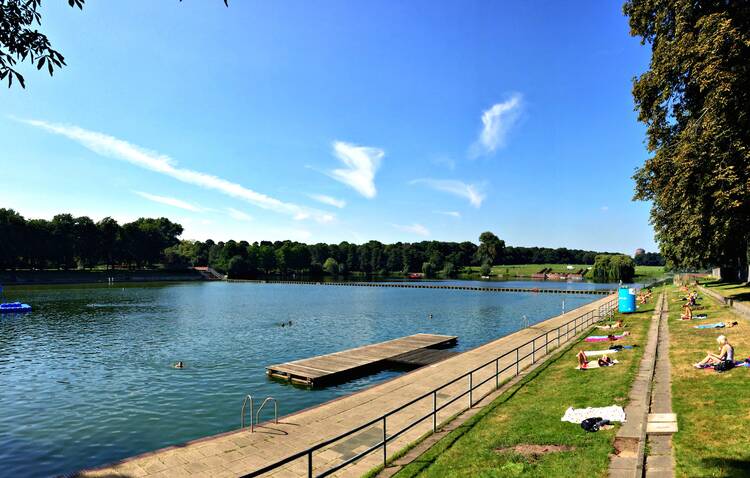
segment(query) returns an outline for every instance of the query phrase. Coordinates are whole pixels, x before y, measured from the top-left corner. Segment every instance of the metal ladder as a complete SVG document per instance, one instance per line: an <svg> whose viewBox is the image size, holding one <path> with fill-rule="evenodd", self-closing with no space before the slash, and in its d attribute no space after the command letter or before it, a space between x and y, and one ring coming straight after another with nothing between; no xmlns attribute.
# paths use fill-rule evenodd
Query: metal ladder
<svg viewBox="0 0 750 478"><path fill-rule="evenodd" d="M261 411L269 401L273 401L274 405L274 423L278 424L278 403L276 399L270 396L264 399L260 406L255 414L255 421L253 421L254 403L253 396L248 394L245 397L242 404L241 413L241 429L245 428L246 407L249 401L250 409L250 424L251 432L254 432L254 426L258 424Z"/></svg>

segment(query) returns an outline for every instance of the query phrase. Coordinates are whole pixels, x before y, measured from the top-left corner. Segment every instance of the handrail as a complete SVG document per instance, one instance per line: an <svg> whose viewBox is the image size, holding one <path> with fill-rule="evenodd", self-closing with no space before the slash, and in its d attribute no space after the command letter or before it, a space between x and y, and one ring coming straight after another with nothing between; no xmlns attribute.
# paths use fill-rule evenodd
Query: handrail
<svg viewBox="0 0 750 478"><path fill-rule="evenodd" d="M473 384L473 374L491 364L495 363L495 373L489 377L496 380L495 389L499 388L499 375L516 366L515 376L520 375L520 363L531 356L532 364L536 362L536 352L542 350L547 354L549 344L556 342L558 347L569 340L585 328L604 318L610 318L614 313L618 298L614 298L594 309L588 311L557 327L538 336L511 350L500 355L438 387L417 397L382 415L332 438L320 442L308 448L242 476L242 478L251 478L259 476L303 457L307 457L308 477L325 477L383 447L383 464L387 464L387 443L423 421L431 417L433 432L437 431L437 413L465 396L469 395L469 409L474 405L473 391L490 380L485 380L478 384ZM382 440L358 454L316 475L313 474L313 453L334 443L377 424L383 424ZM433 411L408 424L388 437L386 428L389 417L430 396L432 397ZM441 390L469 376L469 386L467 390L438 406L437 401L437 393ZM498 368L500 360L512 354L516 354L515 361L502 369ZM519 351L532 344L532 350L521 357ZM537 349L536 341L545 338L545 343ZM556 336L550 340L550 334L556 332ZM480 400L491 393L487 392ZM564 326L566 332L560 333Z"/></svg>
<svg viewBox="0 0 750 478"><path fill-rule="evenodd" d="M255 422L256 424L260 423L259 421L259 417L262 410L268 401L273 401L274 405L274 409L275 417L274 419L275 423L278 423L278 403L276 399L272 397L267 397L262 403L260 407L258 409L256 413L256 418ZM252 425L251 427L251 432L252 430Z"/></svg>
<svg viewBox="0 0 750 478"><path fill-rule="evenodd" d="M250 420L251 432L253 428L253 413L254 409L253 402L253 396L247 394L243 401L241 413L241 428L245 429L245 411L246 405L249 399L250 405Z"/></svg>

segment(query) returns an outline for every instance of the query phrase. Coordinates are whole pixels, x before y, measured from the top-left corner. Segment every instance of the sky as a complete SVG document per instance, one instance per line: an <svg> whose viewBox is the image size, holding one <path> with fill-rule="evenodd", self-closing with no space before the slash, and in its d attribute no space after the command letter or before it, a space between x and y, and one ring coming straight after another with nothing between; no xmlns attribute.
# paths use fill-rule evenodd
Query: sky
<svg viewBox="0 0 750 478"><path fill-rule="evenodd" d="M0 89L0 207L13 208L28 218L48 218L62 212L128 221L141 217L167 217L184 225L183 239L292 240L315 242L477 241L480 233L490 229L509 245L577 248L631 253L638 247L656 251L647 203L632 201L634 171L647 157L644 126L638 123L631 94L632 79L647 69L650 51L630 35L618 1L534 2L385 0L267 1L232 0L226 9L221 1L89 0L81 12L62 2L43 2L43 29L69 65L50 77L26 66L26 88Z"/></svg>

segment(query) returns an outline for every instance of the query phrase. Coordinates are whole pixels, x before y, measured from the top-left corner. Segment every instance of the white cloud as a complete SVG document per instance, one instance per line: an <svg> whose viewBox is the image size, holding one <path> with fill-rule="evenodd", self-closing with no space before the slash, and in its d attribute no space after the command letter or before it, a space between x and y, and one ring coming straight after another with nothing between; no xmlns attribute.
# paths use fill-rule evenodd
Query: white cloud
<svg viewBox="0 0 750 478"><path fill-rule="evenodd" d="M426 237L430 235L430 231L424 226L415 222L414 224L410 225L406 225L392 224L394 228L398 229L402 231Z"/></svg>
<svg viewBox="0 0 750 478"><path fill-rule="evenodd" d="M483 192L484 186L480 184L471 184L456 180L443 180L424 178L412 180L409 184L423 184L433 189L468 199L472 206L479 208L486 197L485 193Z"/></svg>
<svg viewBox="0 0 750 478"><path fill-rule="evenodd" d="M365 197L370 199L375 197L377 193L374 181L376 173L385 154L382 149L371 147L360 146L340 141L334 141L333 146L334 154L347 168L335 169L328 173L331 177L347 185L355 190Z"/></svg>
<svg viewBox="0 0 750 478"><path fill-rule="evenodd" d="M148 150L114 137L75 126L55 124L37 120L24 120L25 123L68 138L101 155L125 161L137 166L174 178L182 182L217 191L221 193L247 202L261 208L292 216L296 219L312 218L321 223L332 222L335 218L332 214L282 201L247 188L239 184L208 174L184 168L180 168L172 158L154 151Z"/></svg>
<svg viewBox="0 0 750 478"><path fill-rule="evenodd" d="M182 209L194 212L203 212L205 209L176 198L156 195L140 191L131 191L135 194L153 202L154 202Z"/></svg>
<svg viewBox="0 0 750 478"><path fill-rule="evenodd" d="M478 139L470 148L470 157L475 158L482 155L492 153L504 146L507 134L510 128L517 122L521 108L522 102L522 95L519 93L513 93L506 101L495 104L487 110L483 112L481 120L483 126Z"/></svg>
<svg viewBox="0 0 750 478"><path fill-rule="evenodd" d="M313 199L321 203L329 205L338 208L344 208L346 205L346 201L335 198L330 196L319 194L309 194L308 196Z"/></svg>
<svg viewBox="0 0 750 478"><path fill-rule="evenodd" d="M601 211L606 212L609 210L609 207L605 205L600 208Z"/></svg>
<svg viewBox="0 0 750 478"><path fill-rule="evenodd" d="M460 212L454 211L432 211L436 214L439 214L453 217L458 218L462 217L461 216Z"/></svg>
<svg viewBox="0 0 750 478"><path fill-rule="evenodd" d="M227 211L229 215L229 216L236 220L241 221L251 221L253 220L252 216L249 215L239 210L229 207L228 206Z"/></svg>

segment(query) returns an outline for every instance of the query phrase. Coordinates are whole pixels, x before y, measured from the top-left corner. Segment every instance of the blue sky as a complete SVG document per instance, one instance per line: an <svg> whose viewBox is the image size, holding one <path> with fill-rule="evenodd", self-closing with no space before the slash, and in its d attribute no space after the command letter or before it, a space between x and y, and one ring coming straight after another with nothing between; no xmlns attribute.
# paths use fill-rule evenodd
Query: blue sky
<svg viewBox="0 0 750 478"><path fill-rule="evenodd" d="M89 1L82 12L68 8L66 2L44 2L44 28L69 65L51 78L26 68L27 89L0 90L0 161L4 178L0 203L30 217L50 217L58 211L127 221L142 216L165 216L184 224L186 239L293 239L305 242L475 240L482 231L491 230L512 245L564 247L631 252L638 246L655 251L647 204L632 202L632 172L646 157L643 126L635 121L630 80L647 68L649 51L630 35L619 2L568 2L382 1L269 2L233 0L227 10L221 1Z"/></svg>

